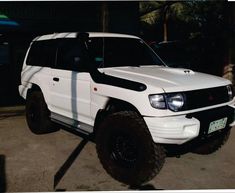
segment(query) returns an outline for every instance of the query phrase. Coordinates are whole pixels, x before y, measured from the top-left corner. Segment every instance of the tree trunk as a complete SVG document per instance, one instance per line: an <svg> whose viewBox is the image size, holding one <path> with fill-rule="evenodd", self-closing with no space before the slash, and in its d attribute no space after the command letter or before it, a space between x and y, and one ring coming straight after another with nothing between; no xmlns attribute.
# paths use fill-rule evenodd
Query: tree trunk
<svg viewBox="0 0 235 193"><path fill-rule="evenodd" d="M167 36L168 38L167 33L167 20L165 17L163 26L164 28L164 42L167 42L168 39Z"/></svg>
<svg viewBox="0 0 235 193"><path fill-rule="evenodd" d="M108 21L109 23L108 18L108 13L109 15L108 10L108 6L107 2L103 2L102 5L102 10L101 8L102 12L102 31L104 32L108 32Z"/></svg>
<svg viewBox="0 0 235 193"><path fill-rule="evenodd" d="M234 35L235 31L235 3L230 2L228 8L228 25L231 26L232 34L233 35L229 35L228 40L228 54L227 52L228 56L226 62L224 65L223 73L223 77L229 79L233 84L235 87L235 56L234 58L235 50L235 39Z"/></svg>
<svg viewBox="0 0 235 193"><path fill-rule="evenodd" d="M167 4L165 8L164 7L163 16L163 41L166 42L168 41L168 31L167 27L168 13L169 6Z"/></svg>

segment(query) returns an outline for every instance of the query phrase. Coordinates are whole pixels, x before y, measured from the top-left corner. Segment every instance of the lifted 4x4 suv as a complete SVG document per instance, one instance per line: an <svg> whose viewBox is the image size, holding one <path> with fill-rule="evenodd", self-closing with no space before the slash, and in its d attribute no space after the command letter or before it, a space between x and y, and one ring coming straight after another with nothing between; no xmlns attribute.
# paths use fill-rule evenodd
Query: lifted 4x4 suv
<svg viewBox="0 0 235 193"><path fill-rule="evenodd" d="M167 145L172 144L180 146L184 144L193 144L194 152L206 154L215 151L228 139L229 133L234 120L234 97L231 82L222 78L195 72L187 69L168 68L164 63L143 40L135 36L106 33L56 33L38 37L33 40L26 55L22 70L19 91L22 97L26 99L26 116L29 127L35 134L41 134L57 130L58 123L64 125L88 135L94 133L98 156L105 170L114 178L126 184L138 185L152 179L162 168L167 151Z"/></svg>

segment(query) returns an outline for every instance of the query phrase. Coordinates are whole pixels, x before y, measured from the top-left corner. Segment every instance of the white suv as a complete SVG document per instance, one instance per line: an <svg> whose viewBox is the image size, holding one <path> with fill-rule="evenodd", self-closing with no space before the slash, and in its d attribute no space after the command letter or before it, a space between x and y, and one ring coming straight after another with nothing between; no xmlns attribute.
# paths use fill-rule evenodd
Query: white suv
<svg viewBox="0 0 235 193"><path fill-rule="evenodd" d="M204 74L185 69L169 68L164 63L143 40L135 36L121 34L101 33L57 33L38 37L32 41L25 58L21 75L21 84L19 88L20 95L26 99L26 116L29 127L36 135L58 130L58 123L88 135L92 134L95 139L98 156L105 170L114 178L124 183L132 185L139 185L152 179L162 168L169 146L190 147L192 151L203 154L212 153L224 144L228 138L231 128L234 124L234 96L231 81L218 77Z"/></svg>

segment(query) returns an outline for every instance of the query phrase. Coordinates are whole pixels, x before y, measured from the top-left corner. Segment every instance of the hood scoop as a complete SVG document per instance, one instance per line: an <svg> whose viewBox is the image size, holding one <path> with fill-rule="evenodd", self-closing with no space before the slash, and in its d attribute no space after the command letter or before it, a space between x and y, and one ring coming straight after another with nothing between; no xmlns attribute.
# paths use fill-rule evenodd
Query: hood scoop
<svg viewBox="0 0 235 193"><path fill-rule="evenodd" d="M175 68L162 68L161 70L174 74L178 74L181 75L179 74L184 75L191 75L195 74L194 71L193 71L189 69Z"/></svg>

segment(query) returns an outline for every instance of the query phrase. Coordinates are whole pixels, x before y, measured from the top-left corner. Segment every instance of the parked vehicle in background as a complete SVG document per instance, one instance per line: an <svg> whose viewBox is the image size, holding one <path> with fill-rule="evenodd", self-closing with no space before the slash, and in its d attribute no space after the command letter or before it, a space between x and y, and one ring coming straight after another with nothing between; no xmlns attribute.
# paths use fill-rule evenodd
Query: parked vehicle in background
<svg viewBox="0 0 235 193"><path fill-rule="evenodd" d="M28 125L33 133L42 134L58 130L54 123L60 124L88 135L94 135L98 156L104 168L112 177L121 182L132 185L139 185L150 180L160 172L165 160L168 145L174 145L179 146L187 144L192 144L193 151L204 154L211 153L217 150L227 141L231 128L234 124L234 95L230 81L222 78L192 71L188 69L168 67L144 41L138 37L129 35L105 33L56 33L38 37L33 40L26 55L22 70L19 91L21 95L26 101L26 116Z"/></svg>

